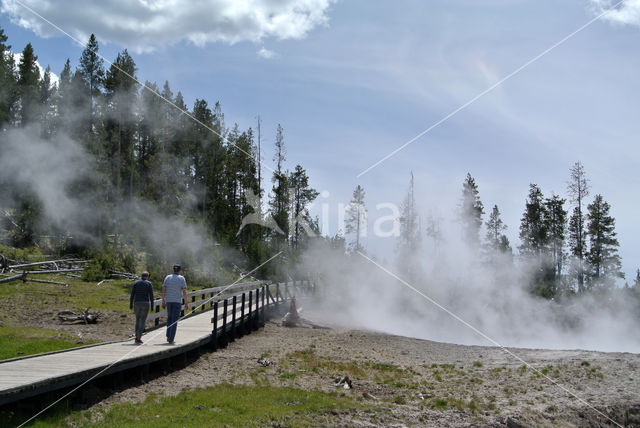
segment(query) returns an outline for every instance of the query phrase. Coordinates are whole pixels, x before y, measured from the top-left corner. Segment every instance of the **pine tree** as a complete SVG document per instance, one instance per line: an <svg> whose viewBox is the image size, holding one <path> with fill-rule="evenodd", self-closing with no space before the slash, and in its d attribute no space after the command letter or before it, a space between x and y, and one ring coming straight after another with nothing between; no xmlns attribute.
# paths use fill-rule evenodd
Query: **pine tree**
<svg viewBox="0 0 640 428"><path fill-rule="evenodd" d="M42 208L40 200L37 197L30 189L22 188L19 194L15 191L15 223L11 235L12 246L21 247L33 246L36 242L37 235L40 230L40 225L42 218Z"/></svg>
<svg viewBox="0 0 640 428"><path fill-rule="evenodd" d="M468 173L463 185L462 199L460 209L460 219L462 223L463 231L463 236L464 242L474 249L478 248L480 240L480 230L482 226L482 216L484 213L484 208L479 196L478 188L472 176Z"/></svg>
<svg viewBox="0 0 640 428"><path fill-rule="evenodd" d="M520 230L521 244L519 248L521 256L535 267L531 280L531 292L536 295L548 298L554 297L556 290L555 270L549 254L549 247L550 239L548 218L549 214L540 188L535 184L531 184L529 194L521 221Z"/></svg>
<svg viewBox="0 0 640 428"><path fill-rule="evenodd" d="M584 285L585 273L584 260L586 252L586 242L584 204L585 199L589 194L589 183L586 177L583 165L579 162L576 162L570 171L570 177L567 188L571 203L575 205L569 223L568 247L575 260L574 265L574 273L577 279L578 288L578 292L584 291Z"/></svg>
<svg viewBox="0 0 640 428"><path fill-rule="evenodd" d="M624 274L621 271L621 259L618 253L619 242L616 237L615 226L615 220L610 214L610 206L600 194L596 195L592 204L588 205L587 223L587 228L589 240L589 250L586 256L589 266L588 274L590 287L597 286L614 286L616 278L624 278Z"/></svg>
<svg viewBox="0 0 640 428"><path fill-rule="evenodd" d="M535 184L530 184L530 189L524 212L521 219L520 234L521 244L519 248L522 255L527 256L541 257L544 253L547 247L548 241L548 229L545 220L548 217L547 210L543 202L543 194L539 187Z"/></svg>
<svg viewBox="0 0 640 428"><path fill-rule="evenodd" d="M95 119L95 114L97 101L101 94L101 88L103 87L105 75L104 68L104 61L98 52L99 48L97 40L94 34L91 34L86 46L81 55L78 70L88 90L89 105L88 126L88 130L89 134L95 134L96 130L94 129ZM113 77L113 64L111 72Z"/></svg>
<svg viewBox="0 0 640 428"><path fill-rule="evenodd" d="M138 113L137 134L137 146L136 167L138 178L137 189L142 198L161 204L166 188L161 175L164 168L160 145L161 134L164 124L161 110L164 103L151 91L158 91L156 84L147 81L144 86L151 90L143 90L140 95L140 108Z"/></svg>
<svg viewBox="0 0 640 428"><path fill-rule="evenodd" d="M565 200L554 194L552 197L545 200L545 216L546 228L548 232L549 250L554 268L555 278L556 285L558 283L563 271L564 251L565 232L567 224L567 212L564 208Z"/></svg>
<svg viewBox="0 0 640 428"><path fill-rule="evenodd" d="M134 194L134 176L136 172L134 151L136 124L136 117L134 108L136 104L138 84L134 79L137 71L136 65L126 49L118 54L108 71L104 83L106 94L106 107L108 118L105 125L107 136L107 156L112 159L111 175L116 191L116 201L126 195L131 199ZM97 85L96 80L92 84Z"/></svg>
<svg viewBox="0 0 640 428"><path fill-rule="evenodd" d="M494 263L498 260L500 254L507 252L510 249L507 238L503 233L507 228L500 216L500 212L498 206L494 205L488 220L485 224L487 229L486 240L486 245L491 262Z"/></svg>
<svg viewBox="0 0 640 428"><path fill-rule="evenodd" d="M364 200L365 196L365 190L358 184L353 193L352 199L347 209L346 213L345 232L348 234L355 234L354 241L350 245L352 251L357 252L364 252L364 248L360 242L360 238L366 235L367 211Z"/></svg>
<svg viewBox="0 0 640 428"><path fill-rule="evenodd" d="M41 113L41 117L40 119L42 131L42 137L45 138L52 136L55 131L57 119L56 116L56 105L57 89L51 80L51 71L49 66L47 66L44 72L39 89L39 101Z"/></svg>
<svg viewBox="0 0 640 428"><path fill-rule="evenodd" d="M319 192L309 186L309 179L306 172L300 165L296 165L294 171L289 175L288 184L290 188L292 205L291 216L291 243L292 248L297 249L303 241L310 237L314 237L317 231L309 214L308 207L318 196Z"/></svg>
<svg viewBox="0 0 640 428"><path fill-rule="evenodd" d="M500 239L500 242L499 249L501 253L506 254L512 256L512 249L509 241L507 236L506 235L502 235Z"/></svg>
<svg viewBox="0 0 640 428"><path fill-rule="evenodd" d="M80 71L76 69L71 78L70 90L66 97L68 101L69 108L68 112L63 117L63 122L66 126L62 129L66 129L72 138L78 141L83 141L86 148L95 153L97 152L96 144L91 144L95 141L95 137L90 132L90 104L89 91Z"/></svg>
<svg viewBox="0 0 640 428"><path fill-rule="evenodd" d="M10 45L4 44L8 39L1 27L0 29L0 131L4 129L12 120L12 110L17 97L16 90L15 65Z"/></svg>
<svg viewBox="0 0 640 428"><path fill-rule="evenodd" d="M36 123L40 117L40 98L39 94L40 84L40 73L37 64L37 57L34 53L32 45L29 43L24 47L18 68L18 87L20 107L20 125L23 127L30 124Z"/></svg>
<svg viewBox="0 0 640 428"><path fill-rule="evenodd" d="M438 216L432 212L427 215L426 222L426 227L425 231L427 236L433 241L434 251L435 249L436 254L439 254L441 244L444 240L443 234L441 228L442 218Z"/></svg>
<svg viewBox="0 0 640 428"><path fill-rule="evenodd" d="M271 213L275 221L283 232L285 233L285 237L281 237L275 236L276 246L278 250L282 250L282 245L283 239L287 237L289 232L288 222L289 216L289 198L287 174L284 170L284 163L286 160L286 149L284 143L283 128L278 124L276 135L275 145L276 151L273 159L276 165L272 178L273 185L272 192L272 198L270 202Z"/></svg>
<svg viewBox="0 0 640 428"><path fill-rule="evenodd" d="M399 269L410 280L416 279L418 268L417 261L417 257L421 248L421 233L420 222L415 200L414 191L414 180L413 173L411 173L409 188L401 208L401 216L399 220L400 226L400 233L397 252Z"/></svg>

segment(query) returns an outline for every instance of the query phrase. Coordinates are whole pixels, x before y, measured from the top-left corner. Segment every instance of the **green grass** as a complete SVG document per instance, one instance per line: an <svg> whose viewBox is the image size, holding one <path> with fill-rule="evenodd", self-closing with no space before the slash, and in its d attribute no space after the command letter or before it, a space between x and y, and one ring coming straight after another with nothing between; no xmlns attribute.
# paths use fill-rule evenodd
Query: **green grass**
<svg viewBox="0 0 640 428"><path fill-rule="evenodd" d="M95 282L88 282L60 275L38 275L37 279L47 279L67 283L68 287L59 285L17 281L1 285L0 290L0 299L5 300L11 299L11 303L25 307L34 308L42 307L44 309L50 306L72 310L80 308L84 309L89 307L95 310L110 310L129 311L129 296L130 290L129 286L134 281L122 280L109 281L97 286Z"/></svg>
<svg viewBox="0 0 640 428"><path fill-rule="evenodd" d="M122 403L113 405L105 411L96 410L93 414L86 411L74 411L67 418L61 410L41 420L35 426L149 427L179 426L184 427L218 426L241 427L284 426L304 426L321 424L322 417L330 411L355 409L366 407L347 397L340 397L333 394L289 388L262 386L244 386L221 384L209 388L183 392L173 397L164 397L150 394L143 403Z"/></svg>
<svg viewBox="0 0 640 428"><path fill-rule="evenodd" d="M95 341L85 340L82 341L71 335L57 332L53 330L19 327L0 326L0 359L6 359L52 351L65 349L95 343Z"/></svg>
<svg viewBox="0 0 640 428"><path fill-rule="evenodd" d="M47 256L43 255L41 250L35 247L31 247L23 249L15 248L0 244L0 254L4 255L6 258L14 260L25 260L31 262L36 262L43 261L47 260Z"/></svg>
<svg viewBox="0 0 640 428"><path fill-rule="evenodd" d="M365 371L354 361L350 361L345 363L336 361L328 357L319 357L316 352L315 348L308 348L310 349L299 350L291 352L286 355L290 362L295 362L301 369L317 373L320 371L324 371L334 375L341 374L356 378L365 376Z"/></svg>

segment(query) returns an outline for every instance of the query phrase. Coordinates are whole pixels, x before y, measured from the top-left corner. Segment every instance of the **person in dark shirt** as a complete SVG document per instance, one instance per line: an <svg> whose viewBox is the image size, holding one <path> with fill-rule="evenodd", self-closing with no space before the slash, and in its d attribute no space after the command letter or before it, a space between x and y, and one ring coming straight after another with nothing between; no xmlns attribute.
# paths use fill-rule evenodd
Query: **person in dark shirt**
<svg viewBox="0 0 640 428"><path fill-rule="evenodd" d="M152 283L148 279L150 274L146 271L141 273L141 279L136 281L133 285L130 298L130 309L133 309L136 317L135 330L135 344L142 344L141 336L143 334L148 313L152 307L154 299Z"/></svg>

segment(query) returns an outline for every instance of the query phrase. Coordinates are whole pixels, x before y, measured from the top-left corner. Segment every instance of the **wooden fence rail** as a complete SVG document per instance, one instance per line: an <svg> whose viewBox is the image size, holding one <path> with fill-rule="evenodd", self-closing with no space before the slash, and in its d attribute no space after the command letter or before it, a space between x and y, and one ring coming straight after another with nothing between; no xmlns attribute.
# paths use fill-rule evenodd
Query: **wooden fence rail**
<svg viewBox="0 0 640 428"><path fill-rule="evenodd" d="M240 294L235 294L230 297L222 297L213 301L213 306L211 346L215 349L242 335L258 328L264 324L266 317L266 311L271 307L289 300L296 294L313 294L315 290L315 283L306 280L283 283L266 284L248 291L244 291ZM275 297L272 291L275 287Z"/></svg>
<svg viewBox="0 0 640 428"><path fill-rule="evenodd" d="M304 293L309 291L309 287L314 287L313 283L307 280L299 280L286 283L280 283L272 284L271 281L255 281L235 284L231 286L222 286L190 291L186 293L189 301L189 311L192 315L197 311L205 311L214 309L217 302L224 300L234 294L235 299L241 298L246 303L246 293L254 293L265 301L261 306L268 304L274 304L290 298L296 292ZM155 327L160 326L162 319L167 317L167 310L161 308L161 299L154 300L154 312L147 317L148 322L153 321ZM240 310L240 307L236 308L237 301L232 304L234 304L231 314L235 317L236 313L236 309ZM184 316L184 310L181 310L181 316ZM240 313L240 317L244 317L244 313ZM226 304L231 305L231 301ZM249 305L251 309L251 303Z"/></svg>
<svg viewBox="0 0 640 428"><path fill-rule="evenodd" d="M234 284L230 286L221 286L191 291L187 292L187 298L190 299L190 312L193 313L196 311L199 305L202 312L207 310L206 305L209 304L209 309L213 308L213 301L219 297L236 292L249 289L262 284L269 284L271 281L254 281L242 283ZM147 317L147 321L154 321L154 325L158 326L160 322L160 318L166 318L168 312L161 308L162 299L156 299L153 304L154 312ZM185 314L181 312L181 317ZM200 299L196 300L197 296Z"/></svg>

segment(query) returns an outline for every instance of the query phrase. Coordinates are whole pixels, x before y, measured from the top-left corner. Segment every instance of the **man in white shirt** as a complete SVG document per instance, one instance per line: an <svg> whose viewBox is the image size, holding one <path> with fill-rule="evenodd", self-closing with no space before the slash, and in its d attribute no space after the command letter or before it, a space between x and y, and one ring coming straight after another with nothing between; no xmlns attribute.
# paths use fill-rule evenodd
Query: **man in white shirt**
<svg viewBox="0 0 640 428"><path fill-rule="evenodd" d="M163 283L162 290L162 307L167 309L167 325L166 334L168 343L173 345L177 329L177 325L180 314L180 308L182 304L182 299L184 299L184 305L185 313L188 309L188 304L186 288L187 287L185 278L181 275L182 271L181 265L177 264L173 266L174 273L166 276Z"/></svg>

